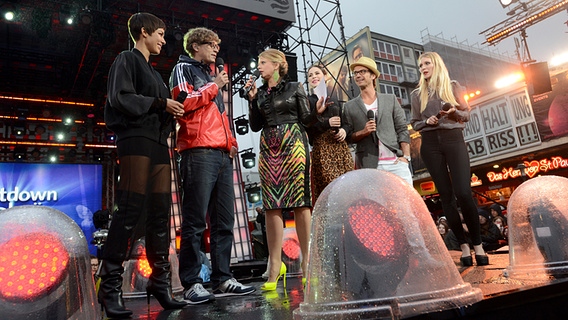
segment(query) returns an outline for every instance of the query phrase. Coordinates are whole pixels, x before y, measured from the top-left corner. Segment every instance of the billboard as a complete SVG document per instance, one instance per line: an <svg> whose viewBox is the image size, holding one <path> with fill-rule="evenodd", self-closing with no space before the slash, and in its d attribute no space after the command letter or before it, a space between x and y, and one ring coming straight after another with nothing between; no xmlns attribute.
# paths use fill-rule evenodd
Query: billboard
<svg viewBox="0 0 568 320"><path fill-rule="evenodd" d="M369 28L366 27L346 41L346 46L347 56L341 51L333 51L322 58L321 62L326 66L328 74L326 80L328 96L335 98L341 102L345 102L359 95L360 91L353 78L351 78L347 65L355 62L363 56L374 59L371 48L371 36Z"/></svg>
<svg viewBox="0 0 568 320"><path fill-rule="evenodd" d="M96 247L91 244L92 234L96 230L93 224L93 213L102 208L102 164L58 164L36 163L0 163L0 210L22 205L34 205L50 207L61 211L73 219L84 233L92 255L96 255Z"/></svg>
<svg viewBox="0 0 568 320"><path fill-rule="evenodd" d="M491 156L525 148L529 146L542 144L529 96L524 87L478 104L471 104L470 121L465 123L464 136L468 148L470 160L476 160Z"/></svg>

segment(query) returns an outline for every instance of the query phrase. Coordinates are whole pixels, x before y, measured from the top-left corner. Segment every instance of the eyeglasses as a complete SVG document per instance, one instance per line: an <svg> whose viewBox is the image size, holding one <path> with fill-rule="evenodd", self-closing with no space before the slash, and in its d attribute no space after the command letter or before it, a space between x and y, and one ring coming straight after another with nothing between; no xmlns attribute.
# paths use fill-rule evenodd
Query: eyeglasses
<svg viewBox="0 0 568 320"><path fill-rule="evenodd" d="M220 49L220 47L217 43L213 41L208 41L210 42L204 42L200 43L200 45L204 45L205 44L210 45L208 46L212 49Z"/></svg>
<svg viewBox="0 0 568 320"><path fill-rule="evenodd" d="M368 72L370 71L366 69L360 69L362 70L353 71L354 76L362 75L363 76Z"/></svg>

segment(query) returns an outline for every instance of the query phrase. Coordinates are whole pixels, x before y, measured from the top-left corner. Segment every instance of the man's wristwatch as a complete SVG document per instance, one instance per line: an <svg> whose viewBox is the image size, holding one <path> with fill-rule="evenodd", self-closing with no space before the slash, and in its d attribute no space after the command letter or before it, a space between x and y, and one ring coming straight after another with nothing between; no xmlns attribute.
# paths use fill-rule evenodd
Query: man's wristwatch
<svg viewBox="0 0 568 320"><path fill-rule="evenodd" d="M411 161L411 156L407 155L409 156L404 155L406 156L402 156L409 162Z"/></svg>

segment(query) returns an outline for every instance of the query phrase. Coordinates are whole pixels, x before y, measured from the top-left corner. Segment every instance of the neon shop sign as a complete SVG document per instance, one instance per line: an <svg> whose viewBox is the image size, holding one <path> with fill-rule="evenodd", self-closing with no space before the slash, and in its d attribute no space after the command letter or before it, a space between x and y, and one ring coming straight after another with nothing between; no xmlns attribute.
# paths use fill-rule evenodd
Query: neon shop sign
<svg viewBox="0 0 568 320"><path fill-rule="evenodd" d="M523 170L526 176L532 178L540 173L546 173L546 172L563 168L568 168L568 159L563 158L558 156L548 159L525 161L523 163L525 167ZM520 169L512 167L504 168L499 172L493 172L491 171L486 174L490 182L501 181L509 179L518 178L523 175Z"/></svg>

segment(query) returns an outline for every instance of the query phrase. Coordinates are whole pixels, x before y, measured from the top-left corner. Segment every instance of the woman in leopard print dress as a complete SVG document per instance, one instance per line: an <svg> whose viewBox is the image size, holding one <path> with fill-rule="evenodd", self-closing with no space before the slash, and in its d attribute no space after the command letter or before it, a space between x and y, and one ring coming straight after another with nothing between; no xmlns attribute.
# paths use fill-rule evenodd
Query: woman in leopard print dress
<svg viewBox="0 0 568 320"><path fill-rule="evenodd" d="M312 175L314 203L326 186L338 177L354 168L354 162L347 143L345 142L346 132L341 126L342 122L341 120L342 108L336 99L325 99L327 107L323 113L318 116L318 123L307 129L310 143L312 147L311 160L312 158ZM315 65L308 69L308 81L311 92L324 79L327 72L323 66ZM316 95L312 93L308 97L312 111L319 105L323 104L323 98L319 99Z"/></svg>

